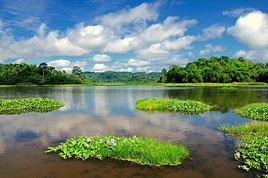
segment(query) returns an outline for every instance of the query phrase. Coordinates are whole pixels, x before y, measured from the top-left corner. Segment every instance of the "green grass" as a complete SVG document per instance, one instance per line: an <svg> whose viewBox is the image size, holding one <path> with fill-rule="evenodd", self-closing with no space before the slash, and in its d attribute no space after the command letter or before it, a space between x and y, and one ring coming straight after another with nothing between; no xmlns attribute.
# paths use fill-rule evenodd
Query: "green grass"
<svg viewBox="0 0 268 178"><path fill-rule="evenodd" d="M136 108L141 110L150 111L163 111L176 112L186 114L194 114L203 113L211 110L212 108L212 106L206 104L199 101L187 100L168 99L154 98L144 98L146 99L141 99L136 101Z"/></svg>
<svg viewBox="0 0 268 178"><path fill-rule="evenodd" d="M237 135L241 137L243 139L254 137L263 136L265 137L268 136L268 123L264 122L251 122L249 123L244 124L240 125L237 125L229 127L224 126L219 128L221 130L228 133L228 134Z"/></svg>
<svg viewBox="0 0 268 178"><path fill-rule="evenodd" d="M228 86L230 87L223 87L220 89L225 90L236 90L238 88L234 87Z"/></svg>
<svg viewBox="0 0 268 178"><path fill-rule="evenodd" d="M64 106L64 104L56 100L48 98L22 98L20 99L1 99L0 102L0 114L10 115L11 114L19 114L29 112L48 112L59 108L63 106Z"/></svg>
<svg viewBox="0 0 268 178"><path fill-rule="evenodd" d="M234 155L235 159L240 162L239 163L239 168L244 170L247 171L251 171L255 172L257 176L268 178L268 123L254 122L250 123L229 127L220 127L219 129L233 135L238 135L241 137L242 141L239 148L236 151Z"/></svg>
<svg viewBox="0 0 268 178"><path fill-rule="evenodd" d="M236 109L235 112L239 115L253 119L258 120L268 120L268 103L252 103L254 104L249 104L240 108Z"/></svg>
<svg viewBox="0 0 268 178"><path fill-rule="evenodd" d="M136 137L124 137L106 136L100 137L96 136L88 137L81 136L75 138L67 139L67 141L55 147L48 147L47 153L52 153L57 152L59 156L64 159L73 158L85 160L93 158L100 159L110 158L118 160L123 160L132 162L143 165L151 165L155 166L168 165L178 165L182 164L182 162L189 154L188 150L184 146L170 143L163 143L157 140L148 138Z"/></svg>

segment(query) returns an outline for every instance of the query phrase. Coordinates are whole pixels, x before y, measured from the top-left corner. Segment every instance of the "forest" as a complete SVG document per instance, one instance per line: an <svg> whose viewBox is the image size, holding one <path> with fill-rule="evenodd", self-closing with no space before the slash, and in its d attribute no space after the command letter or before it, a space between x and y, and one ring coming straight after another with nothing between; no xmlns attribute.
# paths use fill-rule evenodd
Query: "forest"
<svg viewBox="0 0 268 178"><path fill-rule="evenodd" d="M130 72L120 72L109 71L105 72L83 72L82 75L83 76L85 77L87 81L94 82L114 82L135 83L140 83L157 82L161 76L161 73L159 72L150 72L152 73L138 72L134 73Z"/></svg>
<svg viewBox="0 0 268 178"><path fill-rule="evenodd" d="M72 74L68 74L63 71L59 71L54 68L55 67L49 66L45 63L41 63L40 65L24 64L0 64L0 85L6 85L27 84L35 84L39 85L44 84L78 84L83 82L79 76L80 74L79 68L75 67L74 66L73 72Z"/></svg>
<svg viewBox="0 0 268 178"><path fill-rule="evenodd" d="M244 82L268 82L268 64L256 63L246 60L242 58L234 59L224 56L220 57L201 58L194 62L188 63L185 67L181 67L177 65L172 65L168 70L164 69L162 71L162 75L160 78L159 82L168 83L200 83L204 82L219 83Z"/></svg>
<svg viewBox="0 0 268 178"><path fill-rule="evenodd" d="M146 72L138 72L134 73L130 72L117 72L113 71L101 72L83 72L78 66L74 66L71 74L66 73L65 71L56 70L53 66L49 66L45 63L41 63L40 65L26 64L0 64L0 85L32 84L42 85L43 84L74 84L106 82L138 83L199 83L221 83L244 82L268 82L268 64L256 63L246 60L242 58L234 59L224 56L220 57L201 58L194 62L190 62L184 67L173 65L168 69L163 69L162 73L158 72L144 73Z"/></svg>

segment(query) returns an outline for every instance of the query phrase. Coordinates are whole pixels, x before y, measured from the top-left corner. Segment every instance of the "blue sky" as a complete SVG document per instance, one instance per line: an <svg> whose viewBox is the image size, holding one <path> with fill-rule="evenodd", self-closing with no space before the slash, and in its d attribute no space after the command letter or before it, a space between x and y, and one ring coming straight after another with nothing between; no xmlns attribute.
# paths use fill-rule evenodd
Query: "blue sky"
<svg viewBox="0 0 268 178"><path fill-rule="evenodd" d="M146 71L161 71L162 68L166 68L172 64L184 65L201 57L205 57L226 55L232 57L243 57L258 62L268 62L268 0L224 0L220 1L210 0L162 0L156 1L98 0L11 0L0 0L0 63L29 63L38 64L44 61L60 70L70 71L73 66L78 65L84 70L93 71L104 71L108 70L121 71Z"/></svg>

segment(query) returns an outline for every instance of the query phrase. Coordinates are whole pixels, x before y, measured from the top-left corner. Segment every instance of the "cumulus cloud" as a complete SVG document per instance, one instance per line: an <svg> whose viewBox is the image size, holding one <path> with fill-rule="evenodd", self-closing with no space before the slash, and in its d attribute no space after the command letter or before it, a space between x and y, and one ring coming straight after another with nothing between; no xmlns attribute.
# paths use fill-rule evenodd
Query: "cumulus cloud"
<svg viewBox="0 0 268 178"><path fill-rule="evenodd" d="M253 11L245 15L240 16L236 21L235 25L229 28L228 27L228 32L235 37L241 42L247 45L250 49L248 50L242 50L238 51L233 55L237 56L241 55L239 56L245 57L249 59L254 59L260 61L265 61L265 59L267 63L268 55L268 14L265 13L260 11Z"/></svg>
<svg viewBox="0 0 268 178"><path fill-rule="evenodd" d="M149 60L150 61L164 60L165 59L170 58L170 55L179 50L186 49L190 49L191 46L190 46L194 41L198 39L197 37L193 36L184 36L174 40L167 40L160 43L156 43L151 45L148 47L137 51L137 54L140 58Z"/></svg>
<svg viewBox="0 0 268 178"><path fill-rule="evenodd" d="M217 24L213 25L203 30L203 38L205 39L216 38L220 38L225 31L225 27L223 26L221 26Z"/></svg>
<svg viewBox="0 0 268 178"><path fill-rule="evenodd" d="M114 40L116 41L111 41L104 47L103 51L107 52L118 53L125 53L131 50L133 50L137 48L139 43L138 42L138 38L136 37L125 37L127 38L120 39Z"/></svg>
<svg viewBox="0 0 268 178"><path fill-rule="evenodd" d="M224 47L223 47L219 45L215 45L207 44L204 49L201 50L199 54L201 56L206 56L211 53L216 52L221 52L225 50Z"/></svg>
<svg viewBox="0 0 268 178"><path fill-rule="evenodd" d="M71 73L73 67L76 66L78 66L82 69L80 70L84 70L85 67L87 63L84 61L73 61L75 62L65 59L57 59L59 60L54 60L47 63L50 66L52 66L59 70L66 71L67 73Z"/></svg>
<svg viewBox="0 0 268 178"><path fill-rule="evenodd" d="M111 57L107 55L103 54L96 54L98 55L94 55L92 58L93 61L98 62L107 62L111 61Z"/></svg>
<svg viewBox="0 0 268 178"><path fill-rule="evenodd" d="M151 64L149 63L151 62L140 60L139 60L131 58L130 60L129 58L127 65L128 63L128 67L141 67L147 65Z"/></svg>
<svg viewBox="0 0 268 178"><path fill-rule="evenodd" d="M241 57L247 59L255 59L256 55L256 51L252 50L248 51L244 50L240 50L236 52L235 51L234 57L237 58Z"/></svg>
<svg viewBox="0 0 268 178"><path fill-rule="evenodd" d="M161 41L166 40L173 37L179 37L183 36L188 29L190 27L198 23L197 22L196 20L183 20L181 21L177 18L179 17L168 17L163 21L165 22L161 23L153 24L144 30L140 37L144 42L149 43L153 43Z"/></svg>
<svg viewBox="0 0 268 178"><path fill-rule="evenodd" d="M110 70L109 69L109 67L104 64L100 63L96 64L95 64L93 68L92 67L93 71L98 72L102 72Z"/></svg>
<svg viewBox="0 0 268 178"><path fill-rule="evenodd" d="M115 13L111 13L101 16L96 19L97 21L105 26L111 27L114 28L118 28L124 25L126 25L132 23L144 23L147 21L156 20L157 16L158 18L158 14L157 10L158 4L154 4L142 3L142 4L133 8L123 10Z"/></svg>
<svg viewBox="0 0 268 178"><path fill-rule="evenodd" d="M235 8L237 9L232 9L224 11L223 12L222 14L225 16L234 17L238 17L246 14L250 12L256 10L253 8Z"/></svg>
<svg viewBox="0 0 268 178"><path fill-rule="evenodd" d="M254 11L238 18L234 26L228 28L228 32L234 36L242 42L253 48L268 48L268 14L264 13L260 11Z"/></svg>

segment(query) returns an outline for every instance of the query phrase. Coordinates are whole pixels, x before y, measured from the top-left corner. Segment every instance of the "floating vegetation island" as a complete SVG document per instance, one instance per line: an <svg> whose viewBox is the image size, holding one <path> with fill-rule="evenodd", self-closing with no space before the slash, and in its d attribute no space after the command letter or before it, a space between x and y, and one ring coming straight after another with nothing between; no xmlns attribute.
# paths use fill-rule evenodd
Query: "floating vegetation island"
<svg viewBox="0 0 268 178"><path fill-rule="evenodd" d="M136 101L136 108L141 110L150 111L163 111L176 112L184 114L197 114L206 112L211 110L212 108L213 107L209 105L199 101L187 100L168 99L154 98L144 98L146 99L141 99Z"/></svg>
<svg viewBox="0 0 268 178"><path fill-rule="evenodd" d="M268 121L268 103L255 103L253 104L249 104L240 108L235 110L236 113L244 117L246 117L257 120L264 120Z"/></svg>
<svg viewBox="0 0 268 178"><path fill-rule="evenodd" d="M0 114L4 115L19 114L29 112L48 112L59 108L63 106L64 106L64 104L56 100L48 98L23 98L19 99L1 99L0 102Z"/></svg>
<svg viewBox="0 0 268 178"><path fill-rule="evenodd" d="M236 151L234 156L236 160L240 162L239 166L238 167L246 171L252 171L258 173L257 177L261 177L268 178L268 123L252 122L253 123L249 123L230 127L224 127L218 128L221 130L234 135L238 135L241 137L242 141L239 148Z"/></svg>
<svg viewBox="0 0 268 178"><path fill-rule="evenodd" d="M233 90L237 90L237 88L235 87L230 86L228 87L223 87L220 89L224 90L228 90L232 91Z"/></svg>
<svg viewBox="0 0 268 178"><path fill-rule="evenodd" d="M123 160L138 163L136 164L157 166L166 165L180 165L182 162L189 154L188 150L184 146L170 143L163 143L157 140L148 138L136 137L125 137L105 136L101 137L95 136L87 137L82 136L78 137L67 139L67 141L55 147L48 147L47 153L51 153L58 152L59 157L64 159L73 158L85 160L92 158L101 159L110 158L119 160Z"/></svg>

